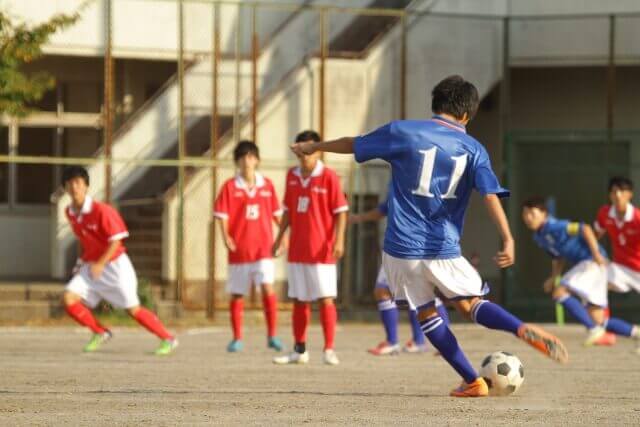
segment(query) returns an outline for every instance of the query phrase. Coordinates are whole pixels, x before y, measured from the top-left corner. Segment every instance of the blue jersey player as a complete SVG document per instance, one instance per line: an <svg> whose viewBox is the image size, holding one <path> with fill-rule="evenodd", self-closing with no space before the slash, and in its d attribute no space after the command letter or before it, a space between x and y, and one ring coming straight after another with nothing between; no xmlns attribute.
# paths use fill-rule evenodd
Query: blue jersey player
<svg viewBox="0 0 640 427"><path fill-rule="evenodd" d="M605 319L604 311L608 305L608 287L607 266L608 262L605 250L599 245L595 233L590 225L556 218L548 213L544 199L540 197L533 197L522 204L522 217L526 226L534 232L534 242L552 257L551 274L544 284L545 291L551 293L554 300L561 305L588 330L588 336L583 345L612 345L615 341L615 334L630 337L637 336L639 329L623 320L616 318ZM572 266L566 273L562 274L565 264ZM555 286L557 278L560 278L559 286Z"/></svg>
<svg viewBox="0 0 640 427"><path fill-rule="evenodd" d="M399 312L383 268L381 267L377 276L374 291L374 296L385 332L386 338L375 347L368 350L369 353L376 356L393 355L399 354L400 350L398 331ZM412 330L412 338L401 348L405 353L421 353L427 351L426 339L420 327L415 307L408 307L409 318ZM357 224L365 222L375 222L380 221L388 215L388 200L386 199L375 208L361 214L350 215L349 224ZM442 318L448 323L448 314L446 308L438 298L436 306Z"/></svg>
<svg viewBox="0 0 640 427"><path fill-rule="evenodd" d="M459 76L450 76L438 83L432 91L432 110L435 115L431 120L414 120L394 121L366 135L354 138L346 137L331 141L292 145L293 152L309 153L320 151L340 153L354 153L358 162L379 158L390 163L392 170L392 189L388 207L389 211L384 243L383 263L393 294L404 296L419 312L418 317L424 334L463 379L463 383L450 394L457 397L482 397L488 395L488 386L471 365L448 326L435 309L436 289L446 298L454 301L457 309L477 323L486 327L510 332L558 362L567 362L568 356L566 348L557 338L537 327L524 323L498 305L483 299L487 291L478 273L461 254L460 241L465 214L473 189L483 195L485 205L502 239L502 247L494 259L500 268L508 267L514 263L514 244L511 232L499 198L509 194L499 183L493 171L485 148L466 133L465 126L476 113L479 101L478 92L474 85Z"/></svg>

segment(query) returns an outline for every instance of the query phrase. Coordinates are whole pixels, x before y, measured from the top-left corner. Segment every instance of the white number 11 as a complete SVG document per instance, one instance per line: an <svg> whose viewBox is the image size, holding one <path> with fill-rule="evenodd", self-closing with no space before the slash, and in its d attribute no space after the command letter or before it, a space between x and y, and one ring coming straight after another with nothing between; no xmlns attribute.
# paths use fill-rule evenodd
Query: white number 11
<svg viewBox="0 0 640 427"><path fill-rule="evenodd" d="M436 159L437 147L434 147L428 150L419 150L423 157L422 167L419 184L418 188L412 191L413 194L425 197L435 197L434 193L431 193L430 189L435 161ZM447 192L441 197L444 199L455 199L456 197L455 192L466 167L468 155L466 154L459 156L452 156L451 158L455 163Z"/></svg>

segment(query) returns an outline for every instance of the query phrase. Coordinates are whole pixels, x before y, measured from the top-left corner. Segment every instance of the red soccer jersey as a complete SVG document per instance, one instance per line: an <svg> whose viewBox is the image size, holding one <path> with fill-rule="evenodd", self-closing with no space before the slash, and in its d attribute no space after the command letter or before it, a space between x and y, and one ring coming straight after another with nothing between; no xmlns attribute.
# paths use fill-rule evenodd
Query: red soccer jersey
<svg viewBox="0 0 640 427"><path fill-rule="evenodd" d="M320 160L309 177L303 178L298 167L292 169L287 173L284 206L288 213L290 225L290 241L288 253L288 261L296 263L317 264L332 264L337 262L332 253L335 241L335 215L348 210L347 201L342 191L338 176L334 171L324 166Z"/></svg>
<svg viewBox="0 0 640 427"><path fill-rule="evenodd" d="M640 210L629 204L623 220L618 218L614 207L607 205L600 208L594 225L597 230L606 231L609 237L613 251L613 261L629 268L635 271L640 271Z"/></svg>
<svg viewBox="0 0 640 427"><path fill-rule="evenodd" d="M273 243L273 230L272 225L273 217L281 215L282 211L272 182L256 172L256 185L250 190L240 175L226 181L223 185L214 205L214 216L218 218L227 219L229 234L236 244L236 251L228 254L229 263L233 264L253 262L263 259L271 258L271 251Z"/></svg>
<svg viewBox="0 0 640 427"><path fill-rule="evenodd" d="M120 214L110 205L93 200L90 196L86 196L83 206L79 213L70 206L67 207L66 214L74 233L79 239L82 249L81 260L88 262L95 262L105 253L111 243L116 240L121 240L129 236L127 228ZM119 248L109 261L112 261L126 251L125 246L121 244Z"/></svg>

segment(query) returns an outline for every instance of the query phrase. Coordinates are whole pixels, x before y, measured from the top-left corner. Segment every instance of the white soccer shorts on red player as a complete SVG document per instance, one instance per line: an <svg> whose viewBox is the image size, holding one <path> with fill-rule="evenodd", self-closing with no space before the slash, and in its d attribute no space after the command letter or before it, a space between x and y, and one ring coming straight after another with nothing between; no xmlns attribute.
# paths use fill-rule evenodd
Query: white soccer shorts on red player
<svg viewBox="0 0 640 427"><path fill-rule="evenodd" d="M405 300L411 309L419 309L430 304L435 304L438 300L435 293L436 287L446 299L456 299L462 297L468 297L481 296L487 293L487 289L483 285L482 280L475 268L463 257L448 259L401 259L383 252L383 264L391 292L396 300Z"/></svg>
<svg viewBox="0 0 640 427"><path fill-rule="evenodd" d="M633 290L640 293L640 272L636 271L617 263L609 263L607 270L609 288L613 291L621 293L625 293Z"/></svg>
<svg viewBox="0 0 640 427"><path fill-rule="evenodd" d="M228 293L236 295L248 295L252 284L257 287L263 284L274 284L275 268L274 263L272 259L263 259L255 262L236 264L229 264L228 277L226 289Z"/></svg>
<svg viewBox="0 0 640 427"><path fill-rule="evenodd" d="M335 298L337 295L337 270L335 264L316 264L288 263L288 294L289 298L296 299L300 301L313 301L323 298Z"/></svg>
<svg viewBox="0 0 640 427"><path fill-rule="evenodd" d="M590 260L585 260L577 264L561 277L561 284L583 300L593 305L604 307L608 307L607 282L607 268L598 264L594 261Z"/></svg>
<svg viewBox="0 0 640 427"><path fill-rule="evenodd" d="M80 296L89 307L95 308L101 300L105 300L116 308L123 309L131 308L140 305L140 303L137 292L137 276L129 258L125 252L111 262L107 263L101 275L97 280L92 278L90 272L90 265L86 263L80 267L78 272L67 285L65 289Z"/></svg>

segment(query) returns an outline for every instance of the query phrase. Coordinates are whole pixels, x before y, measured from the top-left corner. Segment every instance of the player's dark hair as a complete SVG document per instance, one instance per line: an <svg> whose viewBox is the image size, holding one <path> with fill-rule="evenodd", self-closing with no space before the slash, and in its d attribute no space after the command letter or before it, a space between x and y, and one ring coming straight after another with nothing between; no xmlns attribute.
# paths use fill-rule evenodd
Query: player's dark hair
<svg viewBox="0 0 640 427"><path fill-rule="evenodd" d="M616 177L611 178L609 182L608 189L610 191L615 187L620 188L618 189L624 190L633 191L633 182L629 179L625 177L620 176L616 176Z"/></svg>
<svg viewBox="0 0 640 427"><path fill-rule="evenodd" d="M296 143L309 141L320 142L321 140L320 136L316 131L310 130L306 130L301 132L296 136L295 141Z"/></svg>
<svg viewBox="0 0 640 427"><path fill-rule="evenodd" d="M69 181L73 179L78 177L83 178L88 187L90 182L89 175L87 171L84 167L80 166L70 166L63 169L62 180L62 184L65 185Z"/></svg>
<svg viewBox="0 0 640 427"><path fill-rule="evenodd" d="M478 109L479 103L479 96L476 87L459 75L452 75L439 82L432 90L432 111L436 114L441 114L443 113L451 115L457 119L461 120L466 112L468 119L472 119L475 115Z"/></svg>
<svg viewBox="0 0 640 427"><path fill-rule="evenodd" d="M237 145L234 150L233 154L235 163L237 162L243 157L249 154L252 154L260 160L259 150L258 146L252 141L246 140L241 140Z"/></svg>
<svg viewBox="0 0 640 427"><path fill-rule="evenodd" d="M541 210L542 211L546 212L548 211L545 198L544 198L540 196L534 196L529 198L522 203L522 209L527 208L536 208Z"/></svg>

